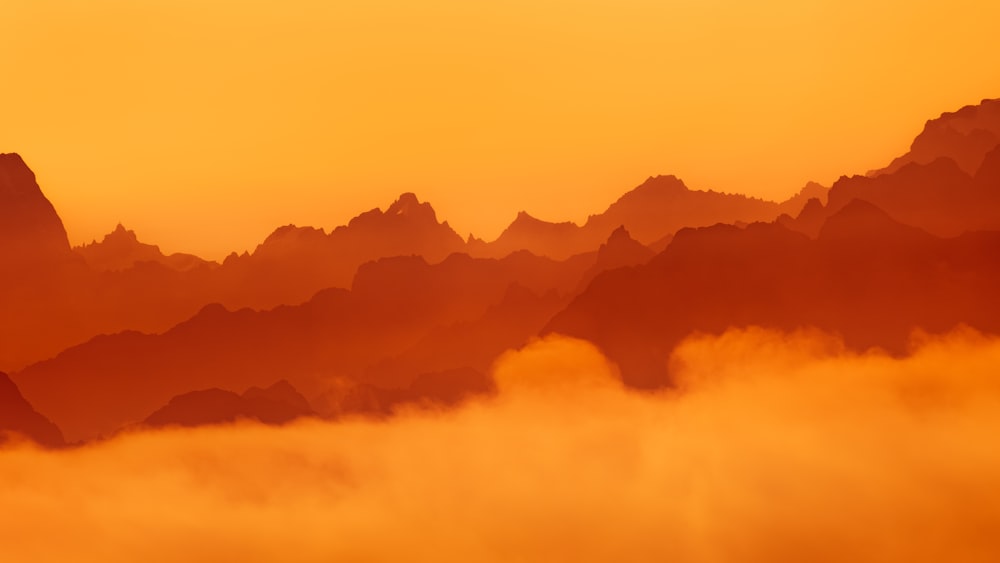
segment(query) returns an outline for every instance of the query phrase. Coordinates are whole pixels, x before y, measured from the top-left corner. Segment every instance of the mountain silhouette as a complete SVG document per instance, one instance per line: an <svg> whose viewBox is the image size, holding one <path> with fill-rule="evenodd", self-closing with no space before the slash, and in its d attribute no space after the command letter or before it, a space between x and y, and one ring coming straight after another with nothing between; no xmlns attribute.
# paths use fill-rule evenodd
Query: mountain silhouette
<svg viewBox="0 0 1000 563"><path fill-rule="evenodd" d="M494 242L462 238L412 193L404 193L386 208L366 211L333 231L289 225L276 229L251 252L231 255L220 265L187 254L167 256L120 225L102 240L71 250L61 220L18 155L0 156L0 367L13 374L3 396L12 406L1 426L52 444L110 436L124 427L217 424L244 418L277 424L302 416L388 415L405 406L443 407L494 391L488 372L499 354L554 331L592 341L620 366L627 384L643 389L671 385L670 352L692 332L720 333L731 327L754 325L787 330L811 326L841 335L850 348L903 352L913 328L936 332L964 323L984 332L1000 332L1000 155L995 139L997 102L989 100L929 122L909 153L875 174L839 178L829 189L813 182L783 203L690 188L674 176L651 177L581 225L546 222L523 212ZM31 405L53 421L45 426Z"/></svg>
<svg viewBox="0 0 1000 563"><path fill-rule="evenodd" d="M328 234L319 229L289 225L276 230L249 255L232 254L224 261L220 276L227 288L246 287L242 294L219 300L232 308L249 307L258 309L303 302L322 289L330 287L349 287L357 269L363 263L383 257L416 255L432 262L439 262L452 253L464 250L465 242L446 222L438 222L433 208L426 202L421 203L413 193L404 193L384 211L376 208L360 214L344 226L338 227Z"/></svg>
<svg viewBox="0 0 1000 563"><path fill-rule="evenodd" d="M477 259L458 253L435 265L415 256L385 258L361 265L350 290L331 288L318 293L306 303L260 311L244 308L233 312L220 305L208 305L191 318L161 334L127 332L97 337L12 375L27 398L44 410L72 440L108 435L125 425L141 421L176 395L212 387L241 394L249 386L269 385L278 373L309 397L315 397L328 377L346 377L357 383L401 388L411 385L424 366L414 365L416 371L392 374L367 371L369 367L409 349L436 328L481 320L496 305L503 303L511 285L515 283L537 294L568 295L576 289L582 274L591 267L596 256L591 254L560 262L519 251L502 259ZM518 326L538 330L555 308L546 311L546 318L530 316ZM500 334L495 340L501 343L512 337ZM464 368L464 363L447 367Z"/></svg>
<svg viewBox="0 0 1000 563"><path fill-rule="evenodd" d="M581 281L581 290L597 275L604 271L622 267L633 266L648 262L656 254L651 250L634 239L623 225L612 232L607 241L598 248L596 263L585 273Z"/></svg>
<svg viewBox="0 0 1000 563"><path fill-rule="evenodd" d="M479 318L434 327L416 342L394 355L367 367L361 380L384 389L404 388L414 384L414 374L439 373L462 369L471 369L478 373L486 373L498 356L507 350L522 346L539 332L554 315L568 304L569 297L554 290L538 293L515 282L510 285L500 301L488 308ZM469 383L474 384L479 380L472 378Z"/></svg>
<svg viewBox="0 0 1000 563"><path fill-rule="evenodd" d="M908 163L894 172L881 174L873 177L863 176L842 177L829 189L828 202L825 207L816 200L810 200L796 219L784 215L778 220L786 226L814 237L823 221L855 199L863 199L876 205L898 221L921 228L939 236L950 237L971 231L1000 229L1000 151L998 146L985 155L980 169L975 176L968 176L952 159L941 157L927 164Z"/></svg>
<svg viewBox="0 0 1000 563"><path fill-rule="evenodd" d="M985 192L989 191L995 194L1000 191L1000 145L999 144L984 156L984 159L979 169L974 176L974 181L977 187Z"/></svg>
<svg viewBox="0 0 1000 563"><path fill-rule="evenodd" d="M37 412L23 397L17 387L6 374L0 372L0 445L5 439L4 433L12 433L29 438L42 445L56 447L64 445L64 440L61 432L53 423Z"/></svg>
<svg viewBox="0 0 1000 563"><path fill-rule="evenodd" d="M314 414L307 401L287 381L282 380L267 388L251 387L241 395L230 391L215 388L188 392L174 397L163 407L155 411L141 423L142 426L153 427L176 426L191 427L232 422L241 419L255 420L267 424L283 424L298 418Z"/></svg>
<svg viewBox="0 0 1000 563"><path fill-rule="evenodd" d="M129 330L160 333L195 314L208 303L219 303L231 309L250 307L258 310L303 302L327 287L349 287L359 264L386 256L418 255L437 262L465 244L446 223L438 223L431 205L419 202L413 194L404 194L384 212L377 209L366 212L328 235L316 228L280 227L251 254L232 256L219 266L190 255L163 256L157 247L139 242L134 233L121 226L100 242L70 250L61 223L21 160L10 156L4 160L12 172L5 176L4 193L28 193L41 224L52 227L38 231L49 235L40 244L22 244L30 256L49 257L32 269L9 259L0 266L16 269L18 276L0 276L0 303L7 314L0 318L0 368L14 371L99 335ZM13 232L14 221L4 223L14 241L38 240L31 230ZM23 204L5 205L2 212L16 211L20 222Z"/></svg>
<svg viewBox="0 0 1000 563"><path fill-rule="evenodd" d="M535 218L522 210L514 220L499 236L495 241L488 243L480 241L469 245L469 253L478 256L501 257L519 250L527 250L535 254L560 259L564 259L572 255L593 250L595 246L586 233L577 225L571 222L552 223Z"/></svg>
<svg viewBox="0 0 1000 563"><path fill-rule="evenodd" d="M810 183L798 194L781 204L741 195L689 189L682 181L674 176L658 176L650 178L612 203L604 212L590 216L582 227L570 222L552 223L535 218L522 211L506 230L493 242L470 240L469 253L478 256L500 257L525 248L533 253L558 259L595 250L620 226L624 226L635 239L646 246L659 246L681 228L713 225L717 223L749 222L774 219L783 213L795 215L810 197L825 197L825 188L817 184Z"/></svg>
<svg viewBox="0 0 1000 563"><path fill-rule="evenodd" d="M70 247L65 229L53 206L43 195L34 174L18 154L0 154L0 268L7 269L14 267L21 269L31 266L46 265L52 262L64 261L70 258Z"/></svg>
<svg viewBox="0 0 1000 563"><path fill-rule="evenodd" d="M485 395L495 391L492 379L480 371L468 367L418 374L407 387L393 387L387 388L365 383L352 385L348 387L329 391L319 396L316 401L321 403L327 416L336 417L355 415L377 416L382 417L390 415L402 406L433 408L452 407L472 397Z"/></svg>
<svg viewBox="0 0 1000 563"><path fill-rule="evenodd" d="M43 237L11 230L10 240L38 242L23 252L34 257L48 256L43 267L28 271L17 265L19 275L0 281L0 297L7 314L0 319L0 369L15 371L99 335L131 330L149 333L163 333L210 303L219 303L229 309L250 308L261 311L281 305L302 303L327 287L349 287L360 264L385 257L417 255L436 263L454 252L468 251L471 255L502 257L527 247L539 255L562 257L595 252L618 225L603 227L597 215L583 228L567 223L555 227L524 214L499 242L464 241L444 222L438 222L433 208L410 193L403 194L384 211L373 208L328 234L320 228L287 226L277 229L251 253L232 254L220 265L183 254L164 256L157 246L140 242L134 232L120 226L102 240L69 251L61 223L21 158L8 154L5 192L31 194L33 213L17 213L18 221L39 224ZM659 180L614 204L609 213L621 218L665 198L654 185L662 182L662 191L686 192L678 180ZM768 202L708 192L691 192L694 199L742 202L741 206L773 208ZM667 233L654 242L661 250L669 240L677 223L664 226ZM654 219L644 218L636 223L653 230ZM0 261L0 267L15 268L13 260ZM676 217L686 212L680 208L664 213ZM6 204L4 209L21 209ZM539 235L539 229L552 235Z"/></svg>
<svg viewBox="0 0 1000 563"><path fill-rule="evenodd" d="M66 232L54 208L42 193L34 174L18 154L0 154L0 371L23 365L24 360L41 358L47 353L54 353L73 342L72 334L76 333L76 319L88 305L75 281L86 275L87 268L83 261L71 251Z"/></svg>
<svg viewBox="0 0 1000 563"><path fill-rule="evenodd" d="M842 335L849 346L861 350L876 346L895 352L904 351L911 330L918 327L932 332L947 330L961 323L990 332L1000 331L1000 269L994 257L1000 254L1000 232L969 233L946 240L897 222L871 203L853 199L825 221L815 241L778 223L753 223L744 229L726 225L680 231L665 251L645 265L608 271L600 275L566 309L554 317L543 333L557 332L593 341L621 367L626 382L639 388L657 387L670 384L667 362L671 349L691 332L722 333L727 327L754 325L789 330L810 325Z"/></svg>
<svg viewBox="0 0 1000 563"><path fill-rule="evenodd" d="M777 220L777 222L788 228L805 234L811 238L816 238L824 224L829 213L820 200L816 198L812 198L806 202L798 216L793 218L786 214L782 214Z"/></svg>
<svg viewBox="0 0 1000 563"><path fill-rule="evenodd" d="M143 262L156 262L174 270L185 271L200 267L209 267L218 265L190 254L176 253L164 256L158 246L143 243L138 240L134 231L127 229L119 223L116 228L99 242L95 241L72 249L82 257L91 269L99 272L125 270Z"/></svg>
<svg viewBox="0 0 1000 563"><path fill-rule="evenodd" d="M885 168L869 172L869 177L897 171L911 163L928 164L942 157L952 159L962 171L971 176L977 172L986 154L1000 143L1000 99L983 99L980 104L966 106L954 112L943 113L940 117L927 121L921 133L916 137L907 153L893 160L891 164Z"/></svg>

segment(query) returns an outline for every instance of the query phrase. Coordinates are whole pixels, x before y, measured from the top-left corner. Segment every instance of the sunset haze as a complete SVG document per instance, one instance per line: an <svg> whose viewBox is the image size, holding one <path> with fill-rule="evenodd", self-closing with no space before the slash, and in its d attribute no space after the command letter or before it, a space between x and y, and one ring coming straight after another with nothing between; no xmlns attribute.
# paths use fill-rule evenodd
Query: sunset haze
<svg viewBox="0 0 1000 563"><path fill-rule="evenodd" d="M924 120L1000 92L1000 45L994 36L1000 5L992 2L667 2L461 2L457 1L293 2L96 1L12 0L0 22L0 50L4 59L0 152L20 152L59 213L73 245L100 239L120 222L167 252L191 252L213 260L254 247L279 225L290 223L331 229L367 209L385 206L403 192L414 192L462 235L494 239L523 208L540 219L582 222L651 175L675 174L692 187L784 200L812 179L828 185L843 173L864 173L905 152Z"/></svg>

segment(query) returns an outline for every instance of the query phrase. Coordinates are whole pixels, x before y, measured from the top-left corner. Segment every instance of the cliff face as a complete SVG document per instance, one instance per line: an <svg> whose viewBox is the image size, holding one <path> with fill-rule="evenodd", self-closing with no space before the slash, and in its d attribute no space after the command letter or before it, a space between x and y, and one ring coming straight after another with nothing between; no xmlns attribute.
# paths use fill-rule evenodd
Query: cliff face
<svg viewBox="0 0 1000 563"><path fill-rule="evenodd" d="M70 254L70 248L66 232L53 206L44 196L35 179L34 174L18 154L0 154L0 269L7 265L64 259Z"/></svg>

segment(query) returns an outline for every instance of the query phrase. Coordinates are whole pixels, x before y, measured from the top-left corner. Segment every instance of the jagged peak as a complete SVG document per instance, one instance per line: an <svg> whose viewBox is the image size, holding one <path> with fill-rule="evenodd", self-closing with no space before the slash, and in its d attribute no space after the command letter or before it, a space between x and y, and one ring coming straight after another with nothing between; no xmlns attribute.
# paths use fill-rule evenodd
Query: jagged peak
<svg viewBox="0 0 1000 563"><path fill-rule="evenodd" d="M654 190L686 191L689 189L679 177L672 175L662 175L650 176L641 184L634 189L633 192L641 190L643 191Z"/></svg>
<svg viewBox="0 0 1000 563"><path fill-rule="evenodd" d="M819 198L813 197L807 200L799 214L798 217L811 216L821 212L825 208Z"/></svg>
<svg viewBox="0 0 1000 563"><path fill-rule="evenodd" d="M609 243L613 241L622 240L633 240L630 234L624 225L619 225L610 235L608 239Z"/></svg>
<svg viewBox="0 0 1000 563"><path fill-rule="evenodd" d="M126 229L120 221L114 230L108 234L104 236L103 243L120 242L137 243L138 241L136 233L132 230Z"/></svg>
<svg viewBox="0 0 1000 563"><path fill-rule="evenodd" d="M624 225L619 225L609 236L606 242L600 246L599 252L602 256L608 253L620 253L622 252L636 254L634 253L648 254L652 255L652 251L647 247L632 237Z"/></svg>
<svg viewBox="0 0 1000 563"><path fill-rule="evenodd" d="M397 199L384 213L391 216L395 215L416 217L423 216L428 217L436 222L436 214L430 204L426 202L420 202L417 196L411 192L403 192Z"/></svg>

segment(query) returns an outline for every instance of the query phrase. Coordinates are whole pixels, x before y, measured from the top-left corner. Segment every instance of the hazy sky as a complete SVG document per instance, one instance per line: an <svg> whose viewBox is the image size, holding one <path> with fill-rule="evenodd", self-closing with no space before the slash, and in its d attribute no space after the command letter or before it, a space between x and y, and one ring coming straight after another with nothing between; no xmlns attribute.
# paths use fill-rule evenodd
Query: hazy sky
<svg viewBox="0 0 1000 563"><path fill-rule="evenodd" d="M62 217L74 244L101 237L120 221L168 251L193 251L213 258L252 247L278 225L292 223L330 228L371 207L385 207L402 191L414 191L461 233L494 238L521 208L549 220L583 220L652 174L677 174L693 188L739 191L768 198L786 198L810 179L829 183L842 173L861 173L903 153L926 119L1000 93L1000 43L994 38L1000 3L991 1L831 1L619 0L397 1L5 0L0 26L2 70L0 152L21 152Z"/></svg>

